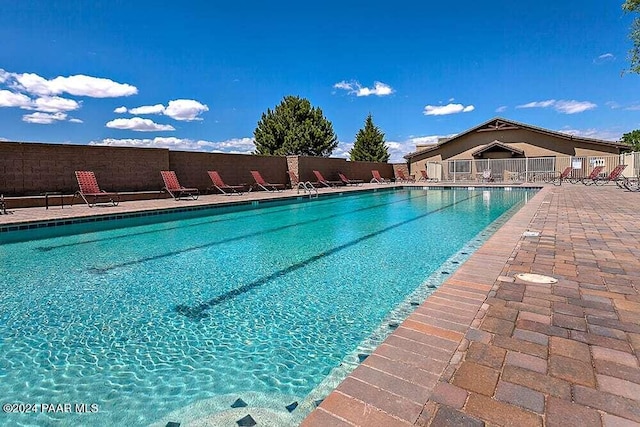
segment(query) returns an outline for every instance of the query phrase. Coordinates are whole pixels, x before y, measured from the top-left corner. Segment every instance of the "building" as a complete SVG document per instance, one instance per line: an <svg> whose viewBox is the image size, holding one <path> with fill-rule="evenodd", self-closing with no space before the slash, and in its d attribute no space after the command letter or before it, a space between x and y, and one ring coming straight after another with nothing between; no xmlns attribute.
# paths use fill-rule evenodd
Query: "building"
<svg viewBox="0 0 640 427"><path fill-rule="evenodd" d="M569 165L586 172L595 165L619 164L615 157L629 147L623 143L576 136L533 126L498 117L490 120L450 138L441 140L437 144L417 146L415 152L406 155L410 174L419 175L419 170L427 170L430 176L446 179L476 179L483 171L491 170L494 177L505 180L518 175L559 171Z"/></svg>

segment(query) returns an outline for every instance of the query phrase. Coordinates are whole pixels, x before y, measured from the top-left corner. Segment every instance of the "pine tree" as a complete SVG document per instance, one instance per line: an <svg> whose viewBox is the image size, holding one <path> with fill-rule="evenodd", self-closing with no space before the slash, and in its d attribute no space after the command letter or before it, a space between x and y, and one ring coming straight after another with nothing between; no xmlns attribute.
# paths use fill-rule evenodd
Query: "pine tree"
<svg viewBox="0 0 640 427"><path fill-rule="evenodd" d="M388 162L390 156L388 152L388 148L385 143L385 136L373 122L372 116L370 113L366 119L364 128L358 131L353 148L349 152L351 161L363 161Z"/></svg>
<svg viewBox="0 0 640 427"><path fill-rule="evenodd" d="M328 157L338 145L337 137L333 130L332 123L325 118L321 109L317 107L312 107L310 102L306 99L294 96L286 96L274 110L269 109L263 114L254 131L256 149L255 154L270 155L297 155L320 156Z"/></svg>

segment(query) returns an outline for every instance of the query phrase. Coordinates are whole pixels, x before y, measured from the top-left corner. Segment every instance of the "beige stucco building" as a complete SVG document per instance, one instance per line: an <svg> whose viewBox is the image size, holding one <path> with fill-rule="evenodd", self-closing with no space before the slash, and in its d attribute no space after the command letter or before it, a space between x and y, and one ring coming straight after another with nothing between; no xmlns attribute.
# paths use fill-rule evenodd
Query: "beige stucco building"
<svg viewBox="0 0 640 427"><path fill-rule="evenodd" d="M622 152L627 146L619 142L580 137L533 126L502 118L494 118L453 137L431 145L417 146L416 151L405 156L411 174L419 176L421 170L428 170L431 176L438 171L438 175L445 175L453 172L472 175L478 173L484 168L491 168L492 160L505 159L501 162L493 162L499 170L494 167L494 174L502 175L505 171L510 172L531 166L543 170L555 171L569 164L571 158L584 159L580 167L586 171L592 166L595 158L614 158Z"/></svg>

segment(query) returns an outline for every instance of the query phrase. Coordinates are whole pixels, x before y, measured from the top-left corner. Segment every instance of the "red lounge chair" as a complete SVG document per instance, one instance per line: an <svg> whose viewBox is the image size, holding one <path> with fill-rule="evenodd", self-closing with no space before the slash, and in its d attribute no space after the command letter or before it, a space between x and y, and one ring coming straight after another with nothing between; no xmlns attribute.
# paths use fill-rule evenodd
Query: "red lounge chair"
<svg viewBox="0 0 640 427"><path fill-rule="evenodd" d="M208 189L214 188L226 195L230 195L234 194L241 195L245 192L246 185L227 185L222 179L217 171L208 171L208 174L213 184L214 185Z"/></svg>
<svg viewBox="0 0 640 427"><path fill-rule="evenodd" d="M281 191L285 188L285 184L275 184L266 182L261 175L259 171L250 171L255 181L255 184L266 191L272 192L277 191Z"/></svg>
<svg viewBox="0 0 640 427"><path fill-rule="evenodd" d="M573 169L571 166L565 168L563 172L559 174L559 176L553 178L553 181L552 181L554 185L561 185L563 180L566 180L570 175Z"/></svg>
<svg viewBox="0 0 640 427"><path fill-rule="evenodd" d="M627 166L627 165L622 164L615 167L610 173L607 177L603 178L598 177L593 181L597 185L603 185L608 182L615 182L620 186L618 181L622 181L626 178L621 176L622 173Z"/></svg>
<svg viewBox="0 0 640 427"><path fill-rule="evenodd" d="M373 178L370 182L373 183L390 183L391 181L387 179L381 177L381 176L378 170L371 170Z"/></svg>
<svg viewBox="0 0 640 427"><path fill-rule="evenodd" d="M590 185L594 183L598 178L600 173L604 170L604 166L596 166L589 175L588 177L582 179L582 183L586 185Z"/></svg>
<svg viewBox="0 0 640 427"><path fill-rule="evenodd" d="M421 176L417 181L436 181L436 179L432 178L429 177L426 170L420 170Z"/></svg>
<svg viewBox="0 0 640 427"><path fill-rule="evenodd" d="M338 175L340 179L344 185L353 185L357 186L362 185L364 181L362 180L356 180L347 178L342 172L339 172Z"/></svg>
<svg viewBox="0 0 640 427"><path fill-rule="evenodd" d="M199 195L199 190L196 188L188 188L181 186L176 175L174 171L161 171L161 175L163 179L165 186L162 190L166 190L175 200L180 200L181 197L186 195L196 201Z"/></svg>
<svg viewBox="0 0 640 427"><path fill-rule="evenodd" d="M93 207L98 203L110 203L114 206L117 206L119 202L119 197L118 193L112 192L107 192L100 189L93 171L75 171L76 176L79 188L80 190L75 193L71 204L73 205L76 197L79 196L86 202L89 207Z"/></svg>
<svg viewBox="0 0 640 427"><path fill-rule="evenodd" d="M415 182L415 178L413 176L407 177L401 169L397 169L395 172L397 176L397 180L398 180L401 182Z"/></svg>
<svg viewBox="0 0 640 427"><path fill-rule="evenodd" d="M313 172L317 179L319 184L321 184L327 187L334 187L342 184L342 181L329 181L324 178L320 171L314 170L313 171Z"/></svg>

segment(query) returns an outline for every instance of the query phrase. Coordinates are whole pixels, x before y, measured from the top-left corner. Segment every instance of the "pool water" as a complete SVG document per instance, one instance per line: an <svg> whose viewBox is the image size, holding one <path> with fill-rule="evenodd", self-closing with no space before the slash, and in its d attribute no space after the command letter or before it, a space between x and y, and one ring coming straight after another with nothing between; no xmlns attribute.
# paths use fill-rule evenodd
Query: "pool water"
<svg viewBox="0 0 640 427"><path fill-rule="evenodd" d="M313 408L313 401L331 390L317 390L372 334L430 277L449 274L440 267L466 247L469 241L484 239L492 222L516 210L532 194L532 190L405 189L361 193L278 204L260 204L241 211L0 245L0 395L6 403L97 404L97 412L1 414L0 422L22 425L165 425L168 421L183 422L218 418L232 425L246 413L263 414L275 425L296 424Z"/></svg>

